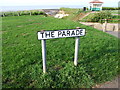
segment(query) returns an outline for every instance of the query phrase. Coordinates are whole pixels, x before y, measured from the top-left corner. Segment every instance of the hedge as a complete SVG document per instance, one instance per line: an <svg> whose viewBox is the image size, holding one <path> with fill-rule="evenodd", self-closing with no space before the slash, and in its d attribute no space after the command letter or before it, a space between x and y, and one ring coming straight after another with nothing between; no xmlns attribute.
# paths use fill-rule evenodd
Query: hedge
<svg viewBox="0 0 120 90"><path fill-rule="evenodd" d="M102 10L119 10L120 8L120 7L103 7Z"/></svg>
<svg viewBox="0 0 120 90"><path fill-rule="evenodd" d="M47 14L45 12L36 10L28 10L30 11L26 10L24 11L15 11L5 12L1 12L0 16L2 17L7 16L17 16L30 15L43 15L47 16Z"/></svg>

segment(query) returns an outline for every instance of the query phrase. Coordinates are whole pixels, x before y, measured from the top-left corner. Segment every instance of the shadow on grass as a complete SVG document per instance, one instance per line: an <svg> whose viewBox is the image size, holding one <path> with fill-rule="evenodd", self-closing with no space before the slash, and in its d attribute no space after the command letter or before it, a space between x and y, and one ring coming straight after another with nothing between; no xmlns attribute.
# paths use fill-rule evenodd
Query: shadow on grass
<svg viewBox="0 0 120 90"><path fill-rule="evenodd" d="M110 43L105 43L107 44L104 44L100 47L99 48L96 52L96 49L95 52L92 57L90 54L94 52L95 51L89 52L89 56L83 57L85 58L78 63L79 64L82 66L86 67L86 74L87 72L89 76L90 75L92 79L96 82L101 82L106 80L110 80L112 78L116 75L117 75L117 71L118 71L117 69L118 65L117 61L118 59L117 55L118 57L118 49L114 47L112 48L107 48L109 44Z"/></svg>

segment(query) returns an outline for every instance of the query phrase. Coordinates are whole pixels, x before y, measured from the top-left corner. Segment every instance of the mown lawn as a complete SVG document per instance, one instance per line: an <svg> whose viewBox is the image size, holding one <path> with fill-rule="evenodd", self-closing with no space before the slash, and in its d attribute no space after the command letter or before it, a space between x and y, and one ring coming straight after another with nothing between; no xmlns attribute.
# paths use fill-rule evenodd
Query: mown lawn
<svg viewBox="0 0 120 90"><path fill-rule="evenodd" d="M102 83L113 78L118 75L118 62L119 58L117 57L118 55L118 40L120 41L119 39L113 36L98 30L91 27L82 25L79 23L67 20L61 19L56 19L51 17L37 16L14 16L12 17L3 17L2 19L3 21L2 26L3 24L2 33L2 72L3 88L51 88L61 88L59 87L66 88L89 88L99 83ZM87 32L86 36L82 37L80 37L80 43L79 54L78 65L76 68L73 63L74 57L74 50L75 38L64 38L47 40L47 73L43 75L42 68L41 41L37 40L37 31L44 30L53 30L68 29L72 29L76 28L77 27L85 28Z"/></svg>

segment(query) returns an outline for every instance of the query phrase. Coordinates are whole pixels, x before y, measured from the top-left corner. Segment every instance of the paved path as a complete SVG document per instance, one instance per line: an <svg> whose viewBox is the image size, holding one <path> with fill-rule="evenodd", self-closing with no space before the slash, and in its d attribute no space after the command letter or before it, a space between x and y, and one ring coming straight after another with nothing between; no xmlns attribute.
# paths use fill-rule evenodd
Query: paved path
<svg viewBox="0 0 120 90"><path fill-rule="evenodd" d="M118 78L118 77L113 80L108 82L107 82L99 87L100 88L120 88L120 82L119 84L120 77Z"/></svg>
<svg viewBox="0 0 120 90"><path fill-rule="evenodd" d="M87 13L80 18L79 20L81 20L85 17L89 15L91 12Z"/></svg>
<svg viewBox="0 0 120 90"><path fill-rule="evenodd" d="M106 31L106 33L110 34L116 37L120 38L120 32L116 31ZM101 29L100 31L102 31ZM98 28L98 30L99 30L99 29Z"/></svg>
<svg viewBox="0 0 120 90"><path fill-rule="evenodd" d="M120 32L116 31L106 31L106 33L110 34L119 38L120 38Z"/></svg>
<svg viewBox="0 0 120 90"><path fill-rule="evenodd" d="M106 31L106 33L110 34L116 37L120 38L120 32L118 31ZM102 31L101 29L100 31ZM98 28L98 30L99 30L99 29Z"/></svg>
<svg viewBox="0 0 120 90"><path fill-rule="evenodd" d="M119 84L120 80L120 76L118 76L118 77L111 81L109 81L105 83L94 86L93 88L120 88L120 82Z"/></svg>
<svg viewBox="0 0 120 90"><path fill-rule="evenodd" d="M100 12L93 11L91 12L89 12L82 16L79 20L81 20L87 16L92 13L98 13Z"/></svg>

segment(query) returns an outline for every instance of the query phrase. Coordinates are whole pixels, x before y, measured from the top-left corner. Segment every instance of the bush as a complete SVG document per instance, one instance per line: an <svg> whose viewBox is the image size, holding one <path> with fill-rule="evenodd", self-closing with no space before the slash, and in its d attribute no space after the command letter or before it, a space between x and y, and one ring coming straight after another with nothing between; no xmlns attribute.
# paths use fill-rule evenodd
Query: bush
<svg viewBox="0 0 120 90"><path fill-rule="evenodd" d="M41 11L33 10L31 12L32 15L46 15L46 13Z"/></svg>
<svg viewBox="0 0 120 90"><path fill-rule="evenodd" d="M101 11L103 12L93 14L89 16L86 18L84 19L88 19L85 21L90 22L99 22L103 23L105 21L101 19L111 19L112 17L111 13L108 11L105 12Z"/></svg>
<svg viewBox="0 0 120 90"><path fill-rule="evenodd" d="M8 12L1 12L0 16L2 17L5 16L17 16L30 15L43 15L47 16L45 12L40 11L36 10L32 10L28 11L30 10L26 10L24 11L18 11L12 12L14 11Z"/></svg>
<svg viewBox="0 0 120 90"><path fill-rule="evenodd" d="M12 16L13 14L13 12L5 12L5 14L4 12L5 16Z"/></svg>
<svg viewBox="0 0 120 90"><path fill-rule="evenodd" d="M21 11L20 15L30 15L30 11Z"/></svg>
<svg viewBox="0 0 120 90"><path fill-rule="evenodd" d="M102 10L119 10L120 8L120 7L103 7Z"/></svg>

